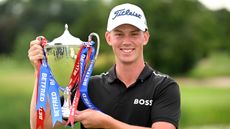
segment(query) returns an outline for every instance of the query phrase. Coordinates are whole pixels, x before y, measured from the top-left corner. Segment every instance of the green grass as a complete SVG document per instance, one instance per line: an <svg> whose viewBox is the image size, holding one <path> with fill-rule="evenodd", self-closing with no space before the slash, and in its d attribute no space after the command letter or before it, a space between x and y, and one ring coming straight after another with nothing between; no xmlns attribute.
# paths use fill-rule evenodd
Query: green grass
<svg viewBox="0 0 230 129"><path fill-rule="evenodd" d="M197 65L190 71L189 75L192 77L203 78L208 77L225 76L230 76L230 54L228 53L222 53L218 52L220 53L213 53L209 56L206 58L197 63Z"/></svg>
<svg viewBox="0 0 230 129"><path fill-rule="evenodd" d="M230 122L230 92L230 88L211 87L207 87L187 86L181 86L182 111L181 124L182 127L194 126L195 125L199 126L208 125L228 125Z"/></svg>
<svg viewBox="0 0 230 129"><path fill-rule="evenodd" d="M0 77L0 83L1 87L0 94L1 95L0 100L1 107L0 114L0 124L2 129L14 129L12 128L19 129L29 129L29 113L30 97L32 93L32 90L34 77L31 71L32 70L23 69L19 69L20 67L14 62L9 63L9 61L5 60L3 60L0 65L0 72L1 70Z"/></svg>

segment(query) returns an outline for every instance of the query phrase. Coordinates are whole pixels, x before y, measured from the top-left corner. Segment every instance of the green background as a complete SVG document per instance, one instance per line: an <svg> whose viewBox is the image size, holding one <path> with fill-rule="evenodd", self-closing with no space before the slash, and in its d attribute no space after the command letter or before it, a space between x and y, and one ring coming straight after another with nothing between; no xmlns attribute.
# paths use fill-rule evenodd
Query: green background
<svg viewBox="0 0 230 129"><path fill-rule="evenodd" d="M112 51L105 41L104 34L106 30L107 19L109 11L113 6L122 3L129 2L139 5L144 11L146 16L151 37L144 51L145 59L153 68L171 76L179 83L181 92L182 110L180 125L180 129L230 129L230 35L230 12L224 9L213 11L208 9L196 0L109 0L71 0L5 0L0 2L0 104L1 108L0 113L0 129L29 129L29 115L30 103L35 77L32 67L28 59L28 50L30 41L41 35L45 36L49 41L59 36L63 33L65 24L68 23L70 33L84 41L86 41L90 33L94 32L98 33L101 39L101 46L100 53L97 60L93 74L97 74L107 71L110 66L114 63Z"/></svg>

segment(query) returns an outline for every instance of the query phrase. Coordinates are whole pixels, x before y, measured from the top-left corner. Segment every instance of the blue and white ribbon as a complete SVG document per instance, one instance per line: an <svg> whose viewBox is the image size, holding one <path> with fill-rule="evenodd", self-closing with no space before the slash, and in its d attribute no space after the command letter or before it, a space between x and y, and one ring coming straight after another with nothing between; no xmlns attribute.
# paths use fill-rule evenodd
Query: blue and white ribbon
<svg viewBox="0 0 230 129"><path fill-rule="evenodd" d="M95 54L95 50L93 46L91 46L92 50L92 52L90 56L90 62L89 66L86 71L85 75L83 77L80 89L81 97L81 98L83 102L86 106L86 107L91 109L98 110L96 106L91 102L91 100L88 95L88 85L90 78L91 75L93 70L95 61L94 58ZM83 67L85 66L80 66Z"/></svg>

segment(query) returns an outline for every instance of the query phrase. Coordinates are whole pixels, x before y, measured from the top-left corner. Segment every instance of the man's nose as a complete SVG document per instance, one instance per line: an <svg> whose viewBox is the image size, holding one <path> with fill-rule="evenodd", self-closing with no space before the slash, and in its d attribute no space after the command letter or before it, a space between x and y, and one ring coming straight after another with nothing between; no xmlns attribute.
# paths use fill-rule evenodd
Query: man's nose
<svg viewBox="0 0 230 129"><path fill-rule="evenodd" d="M124 36L123 44L131 44L132 41L130 36L126 35L127 36Z"/></svg>

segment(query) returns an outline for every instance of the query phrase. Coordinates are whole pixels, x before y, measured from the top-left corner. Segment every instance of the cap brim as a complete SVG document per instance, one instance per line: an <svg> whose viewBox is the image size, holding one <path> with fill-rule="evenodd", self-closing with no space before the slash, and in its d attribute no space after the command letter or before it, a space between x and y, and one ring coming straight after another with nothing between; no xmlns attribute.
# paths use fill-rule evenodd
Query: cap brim
<svg viewBox="0 0 230 129"><path fill-rule="evenodd" d="M138 22L138 21L131 18L127 18L125 21L122 19L118 19L120 20L116 19L118 20L114 23L117 23L115 24L108 25L107 31L111 31L117 27L124 24L129 24L134 26L143 31L146 31L147 27L144 23L139 20L141 22Z"/></svg>

